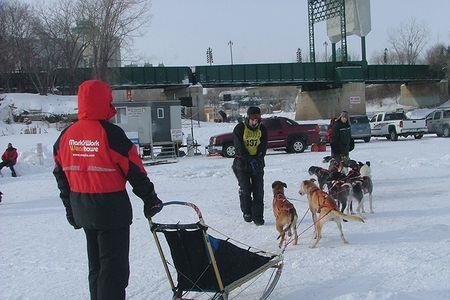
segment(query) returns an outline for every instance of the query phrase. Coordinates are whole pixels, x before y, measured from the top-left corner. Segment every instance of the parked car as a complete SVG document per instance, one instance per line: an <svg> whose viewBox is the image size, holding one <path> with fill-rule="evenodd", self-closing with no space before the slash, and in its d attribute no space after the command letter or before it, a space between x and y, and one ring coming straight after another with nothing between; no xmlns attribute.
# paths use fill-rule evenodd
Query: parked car
<svg viewBox="0 0 450 300"><path fill-rule="evenodd" d="M328 133L329 125L325 124L319 124L320 132L320 141L323 142L329 142L328 137L327 139Z"/></svg>
<svg viewBox="0 0 450 300"><path fill-rule="evenodd" d="M351 135L354 140L361 139L365 141L365 142L369 142L371 138L371 130L368 117L365 115L355 115L349 117L349 120L351 128ZM324 137L323 141L329 143L331 136L331 128L334 121L330 120L330 125L321 125L321 137Z"/></svg>
<svg viewBox="0 0 450 300"><path fill-rule="evenodd" d="M320 142L320 127L316 124L300 124L290 119L283 117L262 118L262 122L267 129L268 133L268 149L285 149L286 152L291 153L301 153L311 144ZM207 148L208 154L219 154L225 157L235 157L236 151L233 142L233 133L227 133L225 134L216 135L211 137Z"/></svg>
<svg viewBox="0 0 450 300"><path fill-rule="evenodd" d="M371 138L372 134L371 133L371 129L367 115L354 115L349 117L350 124L351 128L351 135L354 140L361 139L365 141L363 142L369 142Z"/></svg>
<svg viewBox="0 0 450 300"><path fill-rule="evenodd" d="M426 118L426 124L429 133L435 133L437 136L442 137L440 136L449 137L450 135L450 108L446 108L448 109L440 109L436 110L429 114Z"/></svg>
<svg viewBox="0 0 450 300"><path fill-rule="evenodd" d="M370 121L371 132L372 136L385 137L392 141L397 141L399 136L407 137L411 135L416 139L421 139L424 134L428 132L426 125L425 119L408 119L403 111L398 111L394 112L383 112L375 114Z"/></svg>

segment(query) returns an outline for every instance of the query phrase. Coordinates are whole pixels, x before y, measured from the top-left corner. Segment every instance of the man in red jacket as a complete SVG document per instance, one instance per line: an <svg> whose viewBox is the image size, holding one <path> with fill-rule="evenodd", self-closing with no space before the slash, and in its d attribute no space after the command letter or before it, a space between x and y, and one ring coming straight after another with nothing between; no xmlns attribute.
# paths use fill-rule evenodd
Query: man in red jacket
<svg viewBox="0 0 450 300"><path fill-rule="evenodd" d="M8 143L8 146L1 158L2 158L2 162L0 164L0 172L3 167L9 167L11 171L12 177L16 177L17 176L13 166L16 164L18 155L17 153L17 149L13 147L11 143Z"/></svg>
<svg viewBox="0 0 450 300"><path fill-rule="evenodd" d="M131 184L134 193L144 201L144 215L150 218L161 210L163 205L155 192L153 184L148 178L136 148L120 127L108 122L117 112L112 104L112 90L106 83L96 80L89 80L81 84L78 91L78 121L64 130L54 145L55 168L53 172L56 178L62 201L66 209L67 220L76 229L83 228L86 234L89 265L89 283L91 299L99 300L124 299L129 277L129 250L130 228L132 221L132 208L125 186L127 180Z"/></svg>

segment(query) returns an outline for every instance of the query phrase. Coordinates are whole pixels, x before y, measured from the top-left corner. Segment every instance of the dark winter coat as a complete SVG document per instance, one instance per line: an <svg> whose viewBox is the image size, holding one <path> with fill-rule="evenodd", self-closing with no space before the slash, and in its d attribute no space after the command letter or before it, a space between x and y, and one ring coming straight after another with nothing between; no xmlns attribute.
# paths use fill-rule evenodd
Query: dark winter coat
<svg viewBox="0 0 450 300"><path fill-rule="evenodd" d="M339 119L334 122L332 129L330 142L331 148L333 155L341 155L348 156L350 151L352 151L354 147L354 142L351 137L351 130L350 125L348 121L346 123L342 123L341 119Z"/></svg>
<svg viewBox="0 0 450 300"><path fill-rule="evenodd" d="M8 165L15 165L17 161L18 156L17 149L13 147L6 149L1 158L3 159L1 160L8 163Z"/></svg>
<svg viewBox="0 0 450 300"><path fill-rule="evenodd" d="M246 118L245 121L238 123L235 127L233 131L233 138L234 144L236 151L236 155L233 162L233 169L240 171L251 172L250 167L251 168L249 164L252 160L256 160L260 171L262 171L265 165L264 157L265 157L267 150L268 137L267 136L267 130L263 124L259 124L259 129L261 130L261 134L260 143L258 147L256 155L250 155L245 146L243 139L244 134L245 126L244 122L248 122ZM257 128L253 129L249 127L251 131L252 130L257 130Z"/></svg>
<svg viewBox="0 0 450 300"><path fill-rule="evenodd" d="M54 146L55 167L53 173L56 178L61 198L69 216L72 212L76 224L87 229L96 229L100 230L115 229L130 225L132 221L132 207L125 187L127 179L133 188L133 192L146 203L152 205L155 200L154 186L148 178L135 146L126 136L121 128L107 121L117 113L112 105L112 91L107 85L99 81L90 80L80 86L78 94L78 121L63 131Z"/></svg>

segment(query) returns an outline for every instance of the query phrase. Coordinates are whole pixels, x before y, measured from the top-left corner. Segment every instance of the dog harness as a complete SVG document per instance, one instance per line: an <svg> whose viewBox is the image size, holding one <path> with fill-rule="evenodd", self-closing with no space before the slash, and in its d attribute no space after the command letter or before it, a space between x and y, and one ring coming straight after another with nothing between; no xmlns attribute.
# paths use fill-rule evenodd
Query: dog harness
<svg viewBox="0 0 450 300"><path fill-rule="evenodd" d="M322 191L318 188L316 187L311 191L311 195L318 194L317 196L318 200L319 207L318 211L320 214L321 208L327 208L332 210L336 210L338 209L336 203L333 201L328 201L327 196L329 196L326 192Z"/></svg>
<svg viewBox="0 0 450 300"><path fill-rule="evenodd" d="M319 171L319 175L323 176L324 175L329 175L330 173L330 171L326 169L322 168L320 168Z"/></svg>
<svg viewBox="0 0 450 300"><path fill-rule="evenodd" d="M351 188L347 185L343 185L343 182L339 181L335 181L333 185L330 189L329 192L330 196L334 199L338 199L337 198L340 193L348 192L350 189Z"/></svg>
<svg viewBox="0 0 450 300"><path fill-rule="evenodd" d="M293 208L294 210L294 205L286 199L286 197L282 194L280 193L276 195L274 199L274 204L280 212L281 211L285 211L287 212L292 210Z"/></svg>

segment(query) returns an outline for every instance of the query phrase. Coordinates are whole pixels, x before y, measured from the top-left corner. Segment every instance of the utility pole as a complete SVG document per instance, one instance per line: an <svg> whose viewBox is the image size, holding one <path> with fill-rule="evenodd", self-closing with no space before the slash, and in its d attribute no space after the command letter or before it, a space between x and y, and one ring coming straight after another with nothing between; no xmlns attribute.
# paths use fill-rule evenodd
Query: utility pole
<svg viewBox="0 0 450 300"><path fill-rule="evenodd" d="M233 65L233 54L232 50L233 42L231 40L228 42L229 48L230 46L230 51L231 65Z"/></svg>
<svg viewBox="0 0 450 300"><path fill-rule="evenodd" d="M297 63L301 63L302 61L302 51L299 47L297 50L296 56L297 54Z"/></svg>
<svg viewBox="0 0 450 300"><path fill-rule="evenodd" d="M328 56L327 51L328 44L326 40L323 44L325 49L325 62L329 61L328 60Z"/></svg>
<svg viewBox="0 0 450 300"><path fill-rule="evenodd" d="M387 64L388 62L388 49L386 48L384 49L384 53L383 60L384 64Z"/></svg>
<svg viewBox="0 0 450 300"><path fill-rule="evenodd" d="M210 47L208 47L206 53L207 59L207 63L210 65L214 64L213 63L213 55L212 48Z"/></svg>

